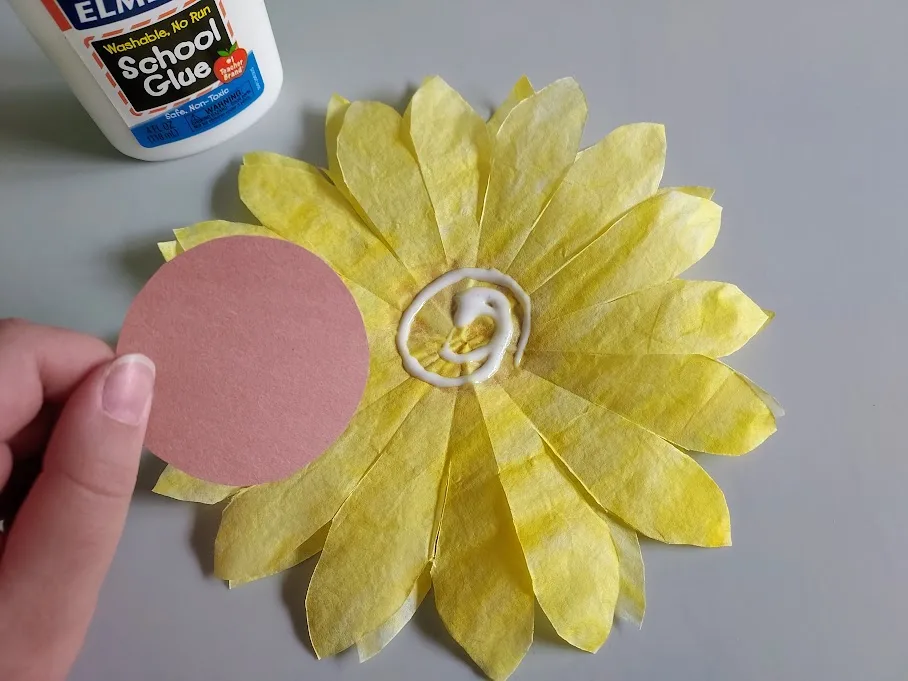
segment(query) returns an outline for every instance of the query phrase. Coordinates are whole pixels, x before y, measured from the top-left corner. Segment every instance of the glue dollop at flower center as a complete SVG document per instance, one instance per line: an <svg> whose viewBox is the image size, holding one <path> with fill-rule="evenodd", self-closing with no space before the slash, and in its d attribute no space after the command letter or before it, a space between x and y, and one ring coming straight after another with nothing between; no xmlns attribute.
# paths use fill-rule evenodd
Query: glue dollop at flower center
<svg viewBox="0 0 908 681"><path fill-rule="evenodd" d="M408 343L413 323L420 310L431 298L444 289L467 279L507 289L519 303L521 310L520 334L515 354L515 364L519 364L529 338L531 319L531 302L529 296L513 278L493 269L463 268L453 270L437 278L420 291L403 314L397 331L396 345L406 371L412 376L439 388L457 387L484 382L493 376L501 366L514 333L514 325L511 315L511 303L508 297L496 288L481 286L466 289L455 295L453 320L455 327L464 328L483 316L493 318L496 327L488 343L465 353L454 352L447 340L439 352L441 358L454 364L465 364L471 362L482 362L481 366L472 373L456 377L442 376L427 369L411 354Z"/></svg>

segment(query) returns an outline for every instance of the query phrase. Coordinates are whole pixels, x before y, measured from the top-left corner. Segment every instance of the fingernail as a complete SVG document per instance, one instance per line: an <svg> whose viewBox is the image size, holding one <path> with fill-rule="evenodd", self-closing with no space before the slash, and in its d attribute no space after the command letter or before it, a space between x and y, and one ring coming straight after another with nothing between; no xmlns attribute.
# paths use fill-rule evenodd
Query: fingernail
<svg viewBox="0 0 908 681"><path fill-rule="evenodd" d="M155 379L155 365L149 358L140 354L131 354L119 357L110 365L105 380L102 393L102 410L112 419L126 425L135 426L139 425L148 417Z"/></svg>

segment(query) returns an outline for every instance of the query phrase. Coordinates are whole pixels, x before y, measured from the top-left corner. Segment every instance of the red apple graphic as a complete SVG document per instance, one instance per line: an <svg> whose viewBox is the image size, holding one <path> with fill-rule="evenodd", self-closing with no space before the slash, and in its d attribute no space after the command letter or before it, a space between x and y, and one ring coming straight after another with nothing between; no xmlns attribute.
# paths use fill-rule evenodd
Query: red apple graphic
<svg viewBox="0 0 908 681"><path fill-rule="evenodd" d="M248 54L245 49L239 48L238 43L233 43L228 50L218 51L219 57L216 61L213 68L217 77L222 83L226 83L242 75L245 71L248 58Z"/></svg>

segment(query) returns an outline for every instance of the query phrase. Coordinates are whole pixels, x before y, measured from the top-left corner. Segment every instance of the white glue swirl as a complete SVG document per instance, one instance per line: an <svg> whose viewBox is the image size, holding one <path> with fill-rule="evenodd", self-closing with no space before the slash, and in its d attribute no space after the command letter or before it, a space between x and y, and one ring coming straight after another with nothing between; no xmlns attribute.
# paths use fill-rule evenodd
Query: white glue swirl
<svg viewBox="0 0 908 681"><path fill-rule="evenodd" d="M454 298L455 310L453 320L455 327L465 328L481 316L491 317L495 324L495 331L487 344L469 352L461 354L453 351L448 340L439 352L440 357L451 363L483 362L482 366L473 373L454 378L445 377L425 369L409 351L408 341L414 319L425 304L440 291L464 280L471 279L508 289L520 303L522 314L521 331L515 354L515 364L519 365L529 337L531 320L531 302L529 297L514 279L494 269L460 268L442 275L425 287L413 300L402 316L395 340L405 369L410 375L434 386L444 388L480 383L492 377L500 368L514 332L510 300L502 293L494 288L474 287L457 293Z"/></svg>

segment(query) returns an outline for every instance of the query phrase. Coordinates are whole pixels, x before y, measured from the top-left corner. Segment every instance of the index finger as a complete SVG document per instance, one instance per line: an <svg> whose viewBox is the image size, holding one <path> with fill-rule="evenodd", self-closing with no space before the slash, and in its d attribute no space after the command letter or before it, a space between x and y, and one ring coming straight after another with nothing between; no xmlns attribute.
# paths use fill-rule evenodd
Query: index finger
<svg viewBox="0 0 908 681"><path fill-rule="evenodd" d="M45 401L63 401L94 368L113 359L113 350L99 339L80 333L59 328L39 325L20 320L0 320L0 443L8 441L36 417Z"/></svg>

